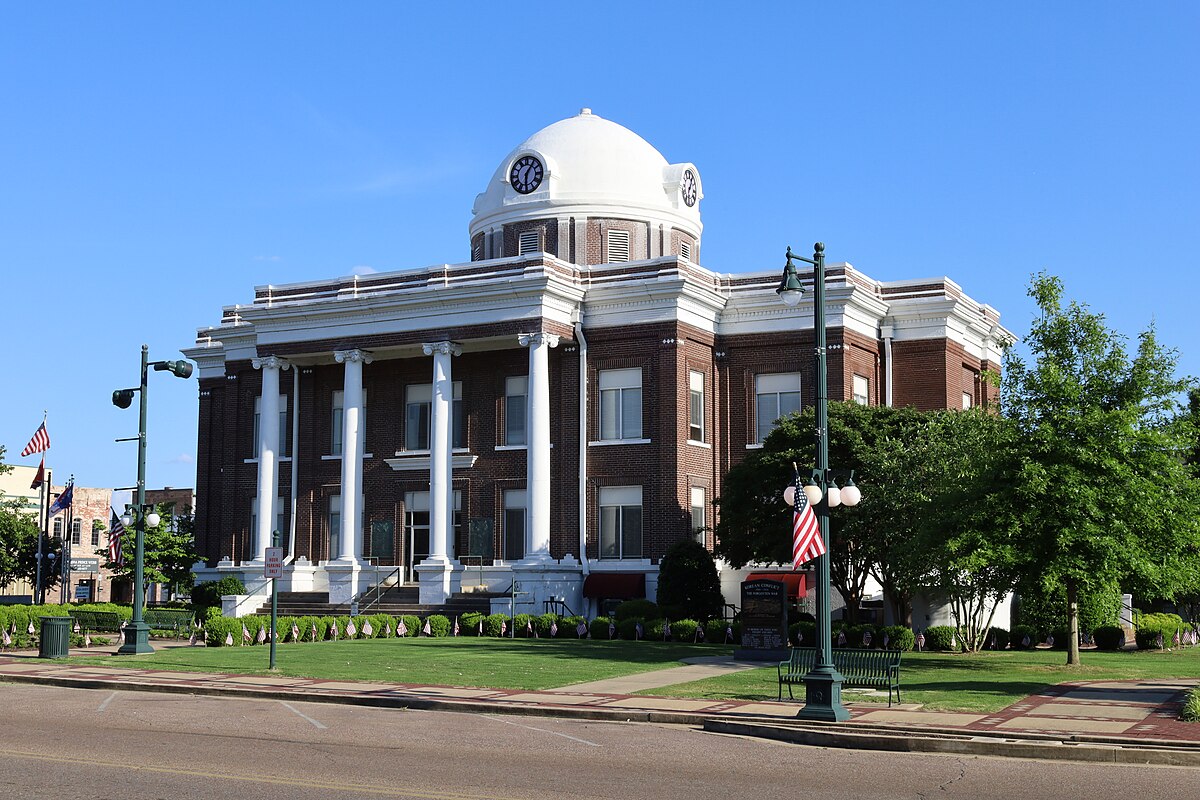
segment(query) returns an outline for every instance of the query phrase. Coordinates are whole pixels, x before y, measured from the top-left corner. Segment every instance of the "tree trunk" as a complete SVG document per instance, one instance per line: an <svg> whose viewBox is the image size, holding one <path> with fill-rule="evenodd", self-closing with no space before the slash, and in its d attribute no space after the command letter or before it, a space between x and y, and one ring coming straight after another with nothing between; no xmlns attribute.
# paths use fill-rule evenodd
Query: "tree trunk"
<svg viewBox="0 0 1200 800"><path fill-rule="evenodd" d="M1066 585L1068 610L1067 643L1067 665L1080 666L1078 610L1078 584L1074 581L1068 581Z"/></svg>

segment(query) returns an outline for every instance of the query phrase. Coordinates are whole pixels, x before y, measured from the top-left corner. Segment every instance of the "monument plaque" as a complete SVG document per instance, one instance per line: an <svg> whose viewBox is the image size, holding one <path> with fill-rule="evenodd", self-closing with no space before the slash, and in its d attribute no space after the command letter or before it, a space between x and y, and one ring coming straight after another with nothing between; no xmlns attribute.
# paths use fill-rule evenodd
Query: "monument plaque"
<svg viewBox="0 0 1200 800"><path fill-rule="evenodd" d="M741 586L741 646L734 654L735 658L751 660L780 661L788 659L787 638L787 587L783 582L771 580L744 581Z"/></svg>

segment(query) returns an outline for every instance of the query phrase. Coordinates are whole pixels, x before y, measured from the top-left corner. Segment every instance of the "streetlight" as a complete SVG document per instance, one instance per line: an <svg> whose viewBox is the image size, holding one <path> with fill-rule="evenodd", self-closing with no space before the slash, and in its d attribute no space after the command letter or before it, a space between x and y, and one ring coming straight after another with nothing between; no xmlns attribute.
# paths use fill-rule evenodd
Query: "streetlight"
<svg viewBox="0 0 1200 800"><path fill-rule="evenodd" d="M788 246L785 266L777 294L786 305L793 307L799 303L803 290L793 261L805 262L814 266L814 321L816 372L816 397L815 460L811 485L801 486L798 472L792 496L788 500L794 504L796 492L803 491L812 505L826 552L829 547L829 508L841 505L854 506L861 500L861 493L849 474L843 489L835 481L841 474L830 470L828 463L828 414L826 349L824 244L819 242L814 245L813 259L794 255ZM797 718L827 721L845 721L851 716L841 701L842 676L833 665L829 600L831 588L829 557L828 552L817 558L816 618L817 658L812 670L805 678L806 701Z"/></svg>
<svg viewBox="0 0 1200 800"><path fill-rule="evenodd" d="M155 371L168 371L177 377L186 379L191 376L193 369L192 364L184 360L148 362L148 345L141 347L140 386L136 388L115 390L112 395L112 401L115 406L124 409L130 407L134 392L140 393L140 403L136 503L128 507L122 519L123 524L135 523L135 565L132 620L126 627L125 641L117 652L123 655L149 653L154 651L149 642L149 627L143 620L144 596L144 533L146 525L157 526L160 520L152 507L148 511L145 498L146 438L147 408L147 383L148 367L152 366Z"/></svg>

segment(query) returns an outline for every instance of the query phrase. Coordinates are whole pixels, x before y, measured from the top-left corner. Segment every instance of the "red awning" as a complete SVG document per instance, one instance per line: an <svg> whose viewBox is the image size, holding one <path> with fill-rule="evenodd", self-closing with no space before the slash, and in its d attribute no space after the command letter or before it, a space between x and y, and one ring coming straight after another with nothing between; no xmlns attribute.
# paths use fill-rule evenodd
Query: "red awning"
<svg viewBox="0 0 1200 800"><path fill-rule="evenodd" d="M770 580L782 582L786 585L788 598L804 598L806 591L806 574L798 572L787 572L785 573L752 573L745 578L746 581L761 580Z"/></svg>
<svg viewBox="0 0 1200 800"><path fill-rule="evenodd" d="M645 573L609 572L596 572L588 575L585 580L583 588L583 595L589 598L612 599L632 599L645 597Z"/></svg>

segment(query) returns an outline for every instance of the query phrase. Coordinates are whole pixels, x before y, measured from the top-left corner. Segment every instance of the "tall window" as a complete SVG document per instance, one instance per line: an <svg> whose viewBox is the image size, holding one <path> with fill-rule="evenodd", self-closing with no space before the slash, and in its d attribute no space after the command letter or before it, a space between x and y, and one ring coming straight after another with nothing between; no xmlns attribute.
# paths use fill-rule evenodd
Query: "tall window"
<svg viewBox="0 0 1200 800"><path fill-rule="evenodd" d="M81 544L81 536L82 520L79 518L73 518L71 525L71 543L73 546L77 546Z"/></svg>
<svg viewBox="0 0 1200 800"><path fill-rule="evenodd" d="M53 537L57 539L61 540L63 533L63 522L62 518L55 518L53 521Z"/></svg>
<svg viewBox="0 0 1200 800"><path fill-rule="evenodd" d="M854 402L864 406L869 404L869 382L867 377L855 374L852 379L852 393Z"/></svg>
<svg viewBox="0 0 1200 800"><path fill-rule="evenodd" d="M332 396L331 425L331 455L340 456L343 450L343 433L344 391L335 389ZM367 394L365 388L362 392L362 405L360 409L359 428L365 442Z"/></svg>
<svg viewBox="0 0 1200 800"><path fill-rule="evenodd" d="M601 487L599 494L600 522L600 558L605 559L633 559L642 557L642 486L626 486L622 487Z"/></svg>
<svg viewBox="0 0 1200 800"><path fill-rule="evenodd" d="M704 544L706 532L705 509L705 491L703 487L692 486L690 490L691 526L693 535L699 543Z"/></svg>
<svg viewBox="0 0 1200 800"><path fill-rule="evenodd" d="M275 521L272 530L278 531L282 534L287 533L287 526L286 519L288 504L287 498L283 497L276 498L275 515ZM252 501L250 524L250 530L252 534L257 530L257 520L259 512L259 503L256 496ZM339 499L339 510L340 508L340 497Z"/></svg>
<svg viewBox="0 0 1200 800"><path fill-rule="evenodd" d="M796 373L776 373L756 375L756 441L761 444L776 426L778 419L800 410L800 375Z"/></svg>
<svg viewBox="0 0 1200 800"><path fill-rule="evenodd" d="M96 549L100 544L100 527L104 524L98 520L93 520L93 524L91 534L91 546Z"/></svg>
<svg viewBox="0 0 1200 800"><path fill-rule="evenodd" d="M287 396L281 394L279 398L278 438L279 444L278 456L285 457L289 455L288 440L288 411ZM261 396L255 398L253 424L253 457L258 458L260 454L260 416Z"/></svg>
<svg viewBox="0 0 1200 800"><path fill-rule="evenodd" d="M503 515L502 524L502 550L505 561L517 561L525 557L526 522L527 518L526 503L526 490L521 489L503 491L502 496Z"/></svg>
<svg viewBox="0 0 1200 800"><path fill-rule="evenodd" d="M405 446L406 450L430 450L431 435L432 384L406 386L406 407ZM464 427L462 423L462 382L454 381L453 387L451 437L453 449L465 447Z"/></svg>
<svg viewBox="0 0 1200 800"><path fill-rule="evenodd" d="M968 392L962 392L962 408L966 410L971 408L973 404L973 395Z"/></svg>
<svg viewBox="0 0 1200 800"><path fill-rule="evenodd" d="M704 408L705 404L704 381L704 374L697 371L689 371L689 440L703 443L705 434L704 425Z"/></svg>
<svg viewBox="0 0 1200 800"><path fill-rule="evenodd" d="M336 559L340 551L341 519L342 504L340 495L330 495L328 506L329 546L329 559Z"/></svg>
<svg viewBox="0 0 1200 800"><path fill-rule="evenodd" d="M430 550L430 493L426 491L406 492L404 496L405 508L405 546L408 556L404 562L410 565L416 565L429 556ZM454 512L452 537L457 540L461 525L461 512L462 492L457 490L453 492Z"/></svg>
<svg viewBox="0 0 1200 800"><path fill-rule="evenodd" d="M640 439L642 435L642 414L641 369L602 370L598 377L600 396L600 440Z"/></svg>
<svg viewBox="0 0 1200 800"><path fill-rule="evenodd" d="M526 437L528 380L527 376L507 377L506 382L504 416L505 432L504 441L505 445L523 445L527 443Z"/></svg>

